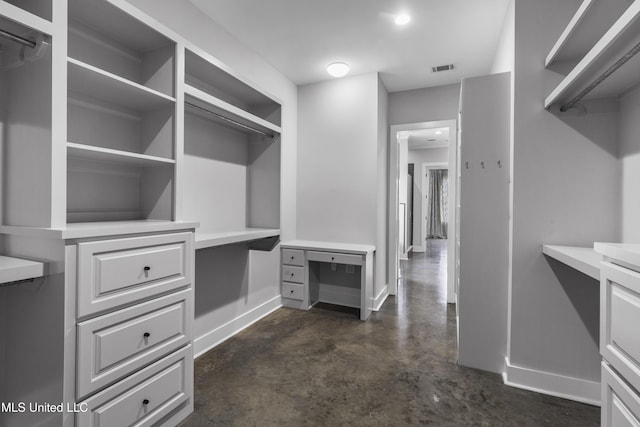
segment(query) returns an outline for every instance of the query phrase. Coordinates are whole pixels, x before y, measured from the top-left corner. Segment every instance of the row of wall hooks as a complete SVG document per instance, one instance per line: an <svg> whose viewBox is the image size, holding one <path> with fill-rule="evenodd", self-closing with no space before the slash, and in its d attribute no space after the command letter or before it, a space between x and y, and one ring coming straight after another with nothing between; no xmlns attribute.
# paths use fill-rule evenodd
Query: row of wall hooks
<svg viewBox="0 0 640 427"><path fill-rule="evenodd" d="M490 162L482 161L479 162L481 168L484 169L487 167ZM503 162L500 160L499 159L496 163L496 165L500 168L504 167L503 166ZM470 169L471 167L471 165L469 161L466 161L465 163L465 167L466 169Z"/></svg>

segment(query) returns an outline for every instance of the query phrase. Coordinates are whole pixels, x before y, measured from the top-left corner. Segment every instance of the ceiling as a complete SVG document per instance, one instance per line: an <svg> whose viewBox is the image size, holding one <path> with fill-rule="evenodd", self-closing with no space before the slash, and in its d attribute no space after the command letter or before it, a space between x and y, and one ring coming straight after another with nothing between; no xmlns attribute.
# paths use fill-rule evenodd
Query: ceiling
<svg viewBox="0 0 640 427"><path fill-rule="evenodd" d="M325 68L332 61L344 61L351 65L351 75L379 72L386 87L390 92L457 83L463 78L489 74L509 0L189 0L227 31L265 59L297 85L301 85L331 79ZM411 14L411 22L402 28L394 24L394 16L401 11ZM433 74L431 67L454 63L455 69Z"/></svg>
<svg viewBox="0 0 640 427"><path fill-rule="evenodd" d="M398 136L401 138L407 138L407 143L408 149L444 148L449 146L449 127L442 127L440 128L431 128L415 130L403 131L398 132Z"/></svg>

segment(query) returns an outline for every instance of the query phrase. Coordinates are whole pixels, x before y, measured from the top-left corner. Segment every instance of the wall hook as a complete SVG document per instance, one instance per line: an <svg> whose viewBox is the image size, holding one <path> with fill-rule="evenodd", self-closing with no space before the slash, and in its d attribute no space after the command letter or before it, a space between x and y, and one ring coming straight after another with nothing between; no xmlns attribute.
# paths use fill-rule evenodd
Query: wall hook
<svg viewBox="0 0 640 427"><path fill-rule="evenodd" d="M468 169L469 169L469 163L467 160L465 163L465 168Z"/></svg>
<svg viewBox="0 0 640 427"><path fill-rule="evenodd" d="M485 168L485 162L483 161L481 161L480 164L483 169Z"/></svg>
<svg viewBox="0 0 640 427"><path fill-rule="evenodd" d="M502 168L503 164L502 166L502 162L503 161L499 160L497 162L497 166L498 164L499 168Z"/></svg>

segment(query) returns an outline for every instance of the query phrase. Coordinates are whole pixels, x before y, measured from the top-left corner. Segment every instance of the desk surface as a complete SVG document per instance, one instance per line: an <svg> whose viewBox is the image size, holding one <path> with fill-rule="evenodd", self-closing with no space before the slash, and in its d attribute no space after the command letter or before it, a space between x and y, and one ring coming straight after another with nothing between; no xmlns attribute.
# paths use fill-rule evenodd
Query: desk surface
<svg viewBox="0 0 640 427"><path fill-rule="evenodd" d="M310 250L318 250L334 252L347 253L366 255L375 252L375 246L369 245L335 242L314 241L302 240L295 240L291 241L286 241L281 243L281 247L288 248Z"/></svg>

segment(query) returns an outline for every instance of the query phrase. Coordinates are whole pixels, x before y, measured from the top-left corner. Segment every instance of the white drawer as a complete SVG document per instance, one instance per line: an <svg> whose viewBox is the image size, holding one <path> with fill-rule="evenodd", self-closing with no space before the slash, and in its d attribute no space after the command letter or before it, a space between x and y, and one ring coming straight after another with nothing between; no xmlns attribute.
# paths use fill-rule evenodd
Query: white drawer
<svg viewBox="0 0 640 427"><path fill-rule="evenodd" d="M290 266L282 266L282 280L285 281L297 283L304 283L304 267Z"/></svg>
<svg viewBox="0 0 640 427"><path fill-rule="evenodd" d="M331 252L327 252L307 251L307 261L315 261L331 263L342 264L357 265L361 266L363 263L363 257L359 255L336 253Z"/></svg>
<svg viewBox="0 0 640 427"><path fill-rule="evenodd" d="M282 282L282 296L285 298L299 300L303 300L304 293L303 289L303 285L285 282Z"/></svg>
<svg viewBox="0 0 640 427"><path fill-rule="evenodd" d="M193 394L193 356L191 346L188 346L143 369L131 376L84 401L79 407L87 411L77 413L76 423L78 426L91 427L150 426L182 407L190 405Z"/></svg>
<svg viewBox="0 0 640 427"><path fill-rule="evenodd" d="M80 323L77 328L78 334L77 348L78 353L77 372L77 397L81 398L117 380L139 368L190 342L193 312L192 289L187 289L182 291L162 297Z"/></svg>
<svg viewBox="0 0 640 427"><path fill-rule="evenodd" d="M83 317L167 292L192 283L193 241L192 233L179 233L78 243L78 316Z"/></svg>
<svg viewBox="0 0 640 427"><path fill-rule="evenodd" d="M602 355L621 376L635 388L640 391L640 341L638 333L638 325L640 325L640 274L619 266L603 262L601 272L601 311L600 348Z"/></svg>
<svg viewBox="0 0 640 427"><path fill-rule="evenodd" d="M304 266L304 253L302 250L288 249L282 249L282 264L301 266Z"/></svg>
<svg viewBox="0 0 640 427"><path fill-rule="evenodd" d="M606 362L603 362L601 371L602 397L601 426L606 427L636 427L640 426L640 397L635 390L627 384L608 366Z"/></svg>

